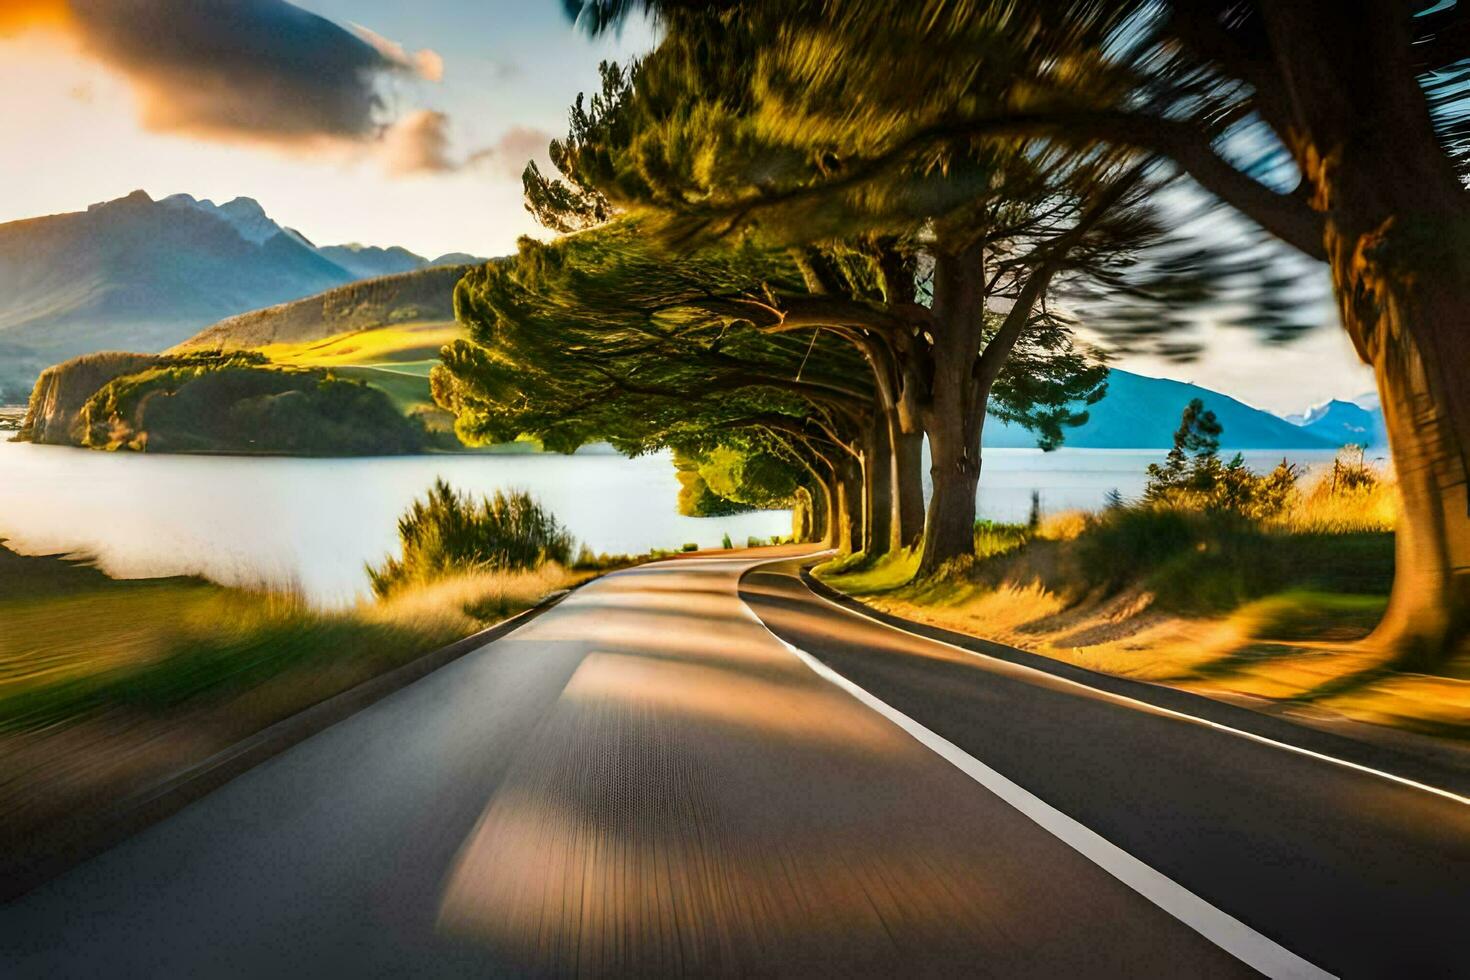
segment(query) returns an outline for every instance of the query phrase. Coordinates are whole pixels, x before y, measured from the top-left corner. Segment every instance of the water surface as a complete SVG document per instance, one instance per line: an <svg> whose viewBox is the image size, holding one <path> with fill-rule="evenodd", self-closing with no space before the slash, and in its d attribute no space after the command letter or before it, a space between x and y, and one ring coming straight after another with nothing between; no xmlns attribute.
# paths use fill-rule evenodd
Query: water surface
<svg viewBox="0 0 1470 980"><path fill-rule="evenodd" d="M83 551L96 555L107 572L124 577L197 572L226 583L293 582L320 602L344 601L366 590L363 562L377 561L396 546L396 518L439 475L461 490L525 489L537 496L580 540L598 552L635 553L689 543L717 547L725 533L740 545L749 537L790 533L789 513L777 511L708 519L681 517L675 510L679 483L666 453L629 460L615 455L484 455L330 459L152 456L0 442L0 533L15 549L29 553ZM1034 450L987 449L979 499L981 516L997 520L1024 520L1033 490L1040 491L1044 511L1099 507L1111 488L1131 497L1143 490L1145 465L1163 457L1160 451L1064 449L1047 455ZM1267 469L1283 457L1279 452L1247 453L1251 465ZM1331 452L1291 453L1292 460L1308 465L1329 463Z"/></svg>

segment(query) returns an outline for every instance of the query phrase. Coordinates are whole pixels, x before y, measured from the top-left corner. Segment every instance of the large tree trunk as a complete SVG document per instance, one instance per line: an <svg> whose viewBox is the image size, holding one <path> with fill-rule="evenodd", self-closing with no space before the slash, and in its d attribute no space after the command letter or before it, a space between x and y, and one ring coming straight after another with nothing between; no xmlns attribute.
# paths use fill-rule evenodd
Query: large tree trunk
<svg viewBox="0 0 1470 980"><path fill-rule="evenodd" d="M791 537L794 542L806 542L814 540L814 505L812 492L807 487L798 487L794 495L791 517Z"/></svg>
<svg viewBox="0 0 1470 980"><path fill-rule="evenodd" d="M919 574L926 575L936 572L947 561L974 553L974 526L976 518L976 500L981 459L971 447L970 427L957 408L950 412L938 414L929 428L932 489Z"/></svg>
<svg viewBox="0 0 1470 980"><path fill-rule="evenodd" d="M869 559L887 555L893 546L895 518L894 468L888 421L884 414L876 412L865 441L863 466L864 484L864 519L863 549Z"/></svg>
<svg viewBox="0 0 1470 980"><path fill-rule="evenodd" d="M1460 647L1470 630L1470 501L1467 497L1465 453L1470 421L1457 415L1455 403L1446 397L1451 378L1470 379L1469 346L1464 341L1436 349L1427 358L1414 338L1428 334L1433 344L1440 324L1465 322L1470 316L1470 272L1435 282L1403 282L1390 289L1388 301L1377 308L1377 322L1370 328L1358 322L1350 327L1356 336L1367 334L1366 348L1377 379L1402 507L1396 529L1394 582L1387 613L1369 642L1394 653L1403 667L1430 668ZM1450 293L1466 293L1451 301Z"/></svg>
<svg viewBox="0 0 1470 980"><path fill-rule="evenodd" d="M1428 667L1460 647L1470 629L1470 502L1466 494L1467 452L1470 448L1470 257L1464 244L1470 225L1470 200L1436 134L1418 81L1408 8L1369 0L1263 4L1282 87L1269 118L1299 163L1311 205L1325 218L1324 245L1344 326L1377 379L1403 506L1396 533L1395 579L1387 614L1370 641L1396 654L1403 665Z"/></svg>
<svg viewBox="0 0 1470 980"><path fill-rule="evenodd" d="M952 249L936 248L932 308L932 371L927 402L923 406L924 427L930 441L932 490L918 575L931 575L952 558L973 554L977 488L980 471L980 430L987 391L976 382L976 368L984 325L983 256L979 244L969 244Z"/></svg>

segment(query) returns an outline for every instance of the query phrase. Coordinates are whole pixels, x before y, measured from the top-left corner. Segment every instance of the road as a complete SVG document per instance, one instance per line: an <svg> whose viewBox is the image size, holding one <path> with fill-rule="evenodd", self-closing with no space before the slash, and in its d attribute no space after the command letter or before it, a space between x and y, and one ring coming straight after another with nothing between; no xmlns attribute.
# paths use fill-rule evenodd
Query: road
<svg viewBox="0 0 1470 980"><path fill-rule="evenodd" d="M623 571L590 584L538 618L270 760L148 830L0 909L0 974L7 976L242 976L735 973L768 975L1213 976L1286 975L1434 975L1465 971L1470 891L1470 809L1460 802L891 630L810 595L789 564L757 568L752 560L690 559Z"/></svg>

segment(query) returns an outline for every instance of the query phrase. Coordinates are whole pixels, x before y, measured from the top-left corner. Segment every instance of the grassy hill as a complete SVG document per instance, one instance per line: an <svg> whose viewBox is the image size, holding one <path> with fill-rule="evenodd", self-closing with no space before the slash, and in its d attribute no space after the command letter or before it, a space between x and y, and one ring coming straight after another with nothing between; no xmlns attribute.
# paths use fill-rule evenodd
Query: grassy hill
<svg viewBox="0 0 1470 980"><path fill-rule="evenodd" d="M275 364L301 368L331 369L336 375L361 381L386 394L398 410L406 416L418 419L429 432L452 440L453 418L433 403L428 376L438 361L439 348L464 335L459 325L451 320L405 323L353 331L316 340L270 344L256 349ZM441 439L445 448L455 448L453 444Z"/></svg>
<svg viewBox="0 0 1470 980"><path fill-rule="evenodd" d="M453 290L469 266L448 266L420 269L344 285L301 299L223 319L175 346L174 352L203 349L249 349L322 340L347 333L413 324L453 324Z"/></svg>
<svg viewBox="0 0 1470 980"><path fill-rule="evenodd" d="M256 452L354 455L376 451L465 450L453 433L453 418L433 403L428 380L442 346L463 335L453 316L453 289L467 266L429 267L338 287L311 297L228 318L204 330L162 355L103 354L80 357L46 371L38 385L21 435L34 441L117 449L175 452ZM534 451L534 443L519 443L490 451Z"/></svg>

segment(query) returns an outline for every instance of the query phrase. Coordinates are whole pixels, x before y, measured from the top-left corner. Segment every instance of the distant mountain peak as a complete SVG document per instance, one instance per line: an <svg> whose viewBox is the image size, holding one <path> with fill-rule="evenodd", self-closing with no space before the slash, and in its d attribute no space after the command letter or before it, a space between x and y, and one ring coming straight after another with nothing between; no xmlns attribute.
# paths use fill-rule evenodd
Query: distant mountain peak
<svg viewBox="0 0 1470 980"><path fill-rule="evenodd" d="M160 350L220 319L312 295L354 281L426 268L428 260L399 247L319 247L304 236L275 222L256 199L239 195L221 204L186 193L170 194L156 201L142 189L113 200L90 205L85 211L0 223L0 404L24 400L41 368L98 349Z"/></svg>
<svg viewBox="0 0 1470 980"><path fill-rule="evenodd" d="M92 213L121 207L152 206L155 202L144 190L138 189L123 197L107 201L94 203L88 206L87 212Z"/></svg>
<svg viewBox="0 0 1470 980"><path fill-rule="evenodd" d="M1373 402L1373 407L1366 407L1357 400L1352 401L1334 398L1309 408L1306 412L1298 415L1283 416L1286 420L1306 431L1340 445L1352 443L1368 446L1386 445L1386 434L1382 414Z"/></svg>

